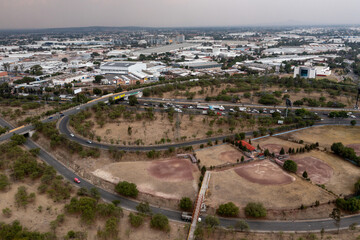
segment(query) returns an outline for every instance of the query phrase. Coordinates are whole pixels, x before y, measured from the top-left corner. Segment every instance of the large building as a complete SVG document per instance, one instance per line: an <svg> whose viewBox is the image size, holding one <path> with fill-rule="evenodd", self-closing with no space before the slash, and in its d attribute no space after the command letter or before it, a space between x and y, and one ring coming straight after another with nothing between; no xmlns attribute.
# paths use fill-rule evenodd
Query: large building
<svg viewBox="0 0 360 240"><path fill-rule="evenodd" d="M294 68L294 78L299 75L300 77L305 78L316 78L316 76L323 77L325 77L331 75L331 71L329 67L317 66L313 67L307 66L300 66Z"/></svg>
<svg viewBox="0 0 360 240"><path fill-rule="evenodd" d="M125 75L133 73L141 72L144 70L146 70L146 64L141 62L132 62L125 61L121 62L108 62L100 66L101 72L104 74L116 74Z"/></svg>

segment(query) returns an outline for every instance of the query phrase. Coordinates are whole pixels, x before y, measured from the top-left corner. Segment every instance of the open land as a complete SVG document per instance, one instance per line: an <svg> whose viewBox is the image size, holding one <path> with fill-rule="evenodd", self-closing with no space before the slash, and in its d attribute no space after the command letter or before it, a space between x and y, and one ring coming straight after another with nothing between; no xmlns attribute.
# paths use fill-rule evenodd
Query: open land
<svg viewBox="0 0 360 240"><path fill-rule="evenodd" d="M314 127L307 129L295 132L290 133L280 136L283 139L298 140L296 141L302 140L306 143L314 143L318 142L320 146L325 147L329 149L334 142L341 142L345 145L354 144L360 144L360 127L354 126L321 126L319 127Z"/></svg>
<svg viewBox="0 0 360 240"><path fill-rule="evenodd" d="M195 199L198 188L197 181L200 175L197 167L191 163L189 159L175 158L171 158L172 159L157 160L149 162L123 162L110 164L98 169L93 172L94 175L107 181L116 184L120 181L126 181L135 183L141 192L163 198L176 199L181 199L184 195Z"/></svg>
<svg viewBox="0 0 360 240"><path fill-rule="evenodd" d="M308 205L312 205L317 199L321 203L326 203L330 200L334 200L334 196L322 189L294 175L290 176L296 180L294 181L286 176L288 174L283 172L280 167L273 165L267 159L260 162L254 162L248 163L238 169L233 169L222 171L212 173L209 186L209 205L215 208L220 204L231 201L238 205L241 208L245 207L248 202L260 202L268 209L292 209L299 208L301 204ZM264 180L271 171L271 181L269 177L268 183ZM251 172L250 169L260 169L257 171ZM241 173L244 177L240 177ZM279 169L274 171L277 167Z"/></svg>
<svg viewBox="0 0 360 240"><path fill-rule="evenodd" d="M200 164L206 166L206 167L215 166L221 165L229 163L235 163L239 160L240 162L242 155L246 161L247 157L241 152L235 148L230 145L226 144L222 144L222 145L215 146L197 150L196 153L197 158L200 159Z"/></svg>
<svg viewBox="0 0 360 240"><path fill-rule="evenodd" d="M156 119L152 121L142 120L141 121L121 119L114 121L108 121L102 128L96 124L94 125L93 130L96 136L100 136L102 142L122 144L134 145L137 140L141 140L142 143L146 145L151 145L155 144L163 139L167 141L163 143L171 142L186 141L206 138L211 136L231 134L229 124L224 122L219 125L214 121L223 117L213 117L197 115L192 115L174 114L174 122L170 122L166 113L159 114L155 113ZM239 121L237 126L235 126L235 131L248 131L252 129L245 124L241 125ZM212 135L207 135L208 131L212 131ZM129 128L131 128L131 135L129 132ZM90 120L95 122L95 118Z"/></svg>

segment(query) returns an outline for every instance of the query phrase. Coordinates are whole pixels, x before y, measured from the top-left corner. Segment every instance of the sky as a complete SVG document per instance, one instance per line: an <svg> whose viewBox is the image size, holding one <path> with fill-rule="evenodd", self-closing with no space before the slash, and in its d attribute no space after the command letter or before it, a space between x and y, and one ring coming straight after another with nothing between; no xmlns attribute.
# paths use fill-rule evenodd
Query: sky
<svg viewBox="0 0 360 240"><path fill-rule="evenodd" d="M39 28L75 27L98 26L131 26L154 27L189 27L212 26L259 26L280 25L355 24L360 24L360 0L240 0L0 0L0 29Z"/></svg>

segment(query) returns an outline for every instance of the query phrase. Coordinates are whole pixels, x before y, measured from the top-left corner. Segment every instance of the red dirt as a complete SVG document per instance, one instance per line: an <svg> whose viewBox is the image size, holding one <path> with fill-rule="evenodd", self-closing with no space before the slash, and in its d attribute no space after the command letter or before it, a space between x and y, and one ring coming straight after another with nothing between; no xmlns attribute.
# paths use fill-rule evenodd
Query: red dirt
<svg viewBox="0 0 360 240"><path fill-rule="evenodd" d="M290 184L296 179L290 175L286 173L279 167L275 164L267 160L262 161L257 161L242 165L233 170L240 176L251 182L264 185L273 185Z"/></svg>
<svg viewBox="0 0 360 240"><path fill-rule="evenodd" d="M263 150L267 149L271 152L269 153L274 153L272 152L279 154L281 150L281 148L284 148L285 152L289 149L286 149L286 147L281 145L275 144L264 144L266 145L261 145L261 147Z"/></svg>
<svg viewBox="0 0 360 240"><path fill-rule="evenodd" d="M156 161L152 162L147 170L151 176L161 179L165 179L168 181L186 181L193 180L193 176L192 172L196 170L194 166L188 159L184 159L174 158L175 159L170 159L162 161Z"/></svg>
<svg viewBox="0 0 360 240"><path fill-rule="evenodd" d="M239 162L240 161L242 156L244 156L245 160L248 158L245 156L239 151L233 150L235 151L230 151L222 152L219 154L219 158L226 163L236 163L239 158Z"/></svg>
<svg viewBox="0 0 360 240"><path fill-rule="evenodd" d="M355 152L359 157L360 155L360 144L350 144L346 146L352 148L353 148Z"/></svg>
<svg viewBox="0 0 360 240"><path fill-rule="evenodd" d="M297 174L302 175L304 171L306 171L310 180L316 184L324 184L328 182L332 176L334 171L330 166L321 160L317 158L313 157L301 157L301 156L297 158L296 157L292 159L297 163L298 167Z"/></svg>

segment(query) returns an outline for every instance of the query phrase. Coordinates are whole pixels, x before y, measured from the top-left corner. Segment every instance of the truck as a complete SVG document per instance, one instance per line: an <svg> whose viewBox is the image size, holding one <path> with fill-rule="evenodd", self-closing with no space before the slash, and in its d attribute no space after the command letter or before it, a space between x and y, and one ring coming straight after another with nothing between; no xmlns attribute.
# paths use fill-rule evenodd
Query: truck
<svg viewBox="0 0 360 240"><path fill-rule="evenodd" d="M182 220L185 221L191 222L192 220L192 213L188 212L182 212L181 217Z"/></svg>
<svg viewBox="0 0 360 240"><path fill-rule="evenodd" d="M206 110L210 108L207 106L201 105L197 105L198 110L199 109L203 109Z"/></svg>

